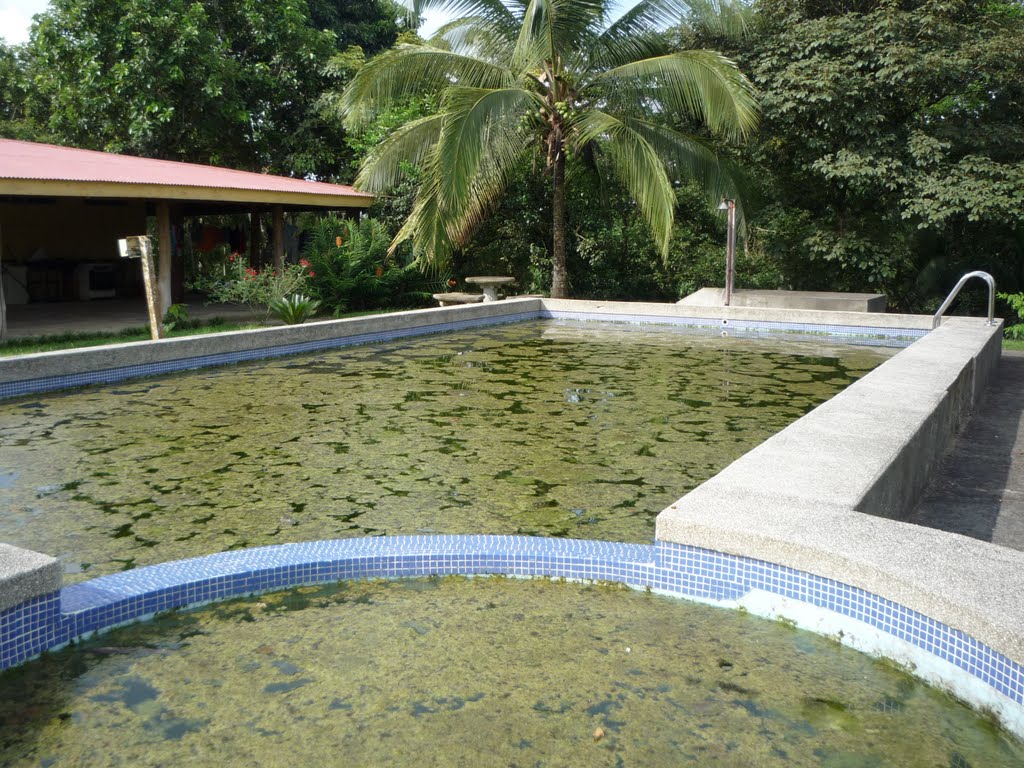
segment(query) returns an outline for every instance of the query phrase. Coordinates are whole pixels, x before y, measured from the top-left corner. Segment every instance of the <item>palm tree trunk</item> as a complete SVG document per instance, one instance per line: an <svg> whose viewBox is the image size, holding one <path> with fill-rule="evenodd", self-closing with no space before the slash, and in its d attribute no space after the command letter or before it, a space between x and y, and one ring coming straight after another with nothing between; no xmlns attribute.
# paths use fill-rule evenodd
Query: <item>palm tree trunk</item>
<svg viewBox="0 0 1024 768"><path fill-rule="evenodd" d="M568 298L568 281L566 261L566 217L565 194L565 157L560 148L556 151L553 163L553 198L552 203L553 225L553 264L551 298Z"/></svg>

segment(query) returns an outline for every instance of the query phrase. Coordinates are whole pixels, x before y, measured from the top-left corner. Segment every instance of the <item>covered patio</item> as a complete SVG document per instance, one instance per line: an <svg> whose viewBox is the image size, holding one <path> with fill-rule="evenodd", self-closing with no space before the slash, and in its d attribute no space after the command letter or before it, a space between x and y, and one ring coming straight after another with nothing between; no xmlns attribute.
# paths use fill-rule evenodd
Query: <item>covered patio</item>
<svg viewBox="0 0 1024 768"><path fill-rule="evenodd" d="M177 162L142 158L0 138L0 333L22 336L50 333L44 328L61 325L59 332L119 329L147 325L140 264L119 258L117 239L154 231L157 237L158 289L161 316L171 304L185 301L185 220L203 217L232 215L245 223L241 247L255 266L283 266L286 256L287 216L301 211L356 213L367 208L374 198L347 186ZM201 318L210 310L192 302L191 316ZM238 311L219 309L213 314L226 317Z"/></svg>

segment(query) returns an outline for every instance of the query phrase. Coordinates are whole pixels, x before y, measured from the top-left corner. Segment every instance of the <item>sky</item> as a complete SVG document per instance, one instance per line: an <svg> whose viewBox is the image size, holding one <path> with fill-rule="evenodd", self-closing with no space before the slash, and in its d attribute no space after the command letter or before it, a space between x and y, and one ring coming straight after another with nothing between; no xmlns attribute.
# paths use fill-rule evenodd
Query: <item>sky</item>
<svg viewBox="0 0 1024 768"><path fill-rule="evenodd" d="M27 42L29 30L33 16L46 10L49 4L48 0L0 0L0 35L10 44L18 44Z"/></svg>

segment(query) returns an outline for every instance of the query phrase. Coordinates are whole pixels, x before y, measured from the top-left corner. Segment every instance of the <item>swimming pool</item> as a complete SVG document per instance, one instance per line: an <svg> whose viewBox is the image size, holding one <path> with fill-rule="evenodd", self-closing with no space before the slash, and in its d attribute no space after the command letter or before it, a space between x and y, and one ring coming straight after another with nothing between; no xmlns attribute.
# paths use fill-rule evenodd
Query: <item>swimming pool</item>
<svg viewBox="0 0 1024 768"><path fill-rule="evenodd" d="M0 662L9 665L77 636L170 607L296 584L351 578L449 573L514 573L616 581L793 620L865 650L916 665L917 673L992 711L1017 733L1024 733L1024 677L1021 667L1019 564L1013 556L970 542L942 538L875 515L895 515L901 496L913 496L993 370L999 331L960 318L925 336L931 318L814 312L689 308L523 299L494 306L413 312L391 317L177 344L148 345L144 350L106 350L60 362L41 356L18 371L0 365L0 396L256 358L432 332L545 317L688 325L706 334L841 337L872 343L921 340L673 504L659 516L655 546L512 537L390 537L247 550L186 563L138 569L70 586L60 596L60 565L15 551L15 578L6 580L0 617ZM771 472L757 486L758 465Z"/></svg>
<svg viewBox="0 0 1024 768"><path fill-rule="evenodd" d="M156 378L0 404L0 541L59 557L69 583L133 567L245 547L352 536L479 533L554 536L646 543L653 541L655 516L667 505L888 358L892 350L814 342L695 335L684 327L528 320L517 324L376 344Z"/></svg>

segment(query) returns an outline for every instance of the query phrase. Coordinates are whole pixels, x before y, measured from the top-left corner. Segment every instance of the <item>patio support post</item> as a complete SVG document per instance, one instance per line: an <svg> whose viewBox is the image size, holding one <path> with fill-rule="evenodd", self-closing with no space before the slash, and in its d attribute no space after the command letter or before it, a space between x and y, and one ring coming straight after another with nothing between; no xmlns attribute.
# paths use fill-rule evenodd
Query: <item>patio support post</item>
<svg viewBox="0 0 1024 768"><path fill-rule="evenodd" d="M159 201L156 205L157 227L159 243L157 284L158 288L160 320L165 315L172 302L172 262L174 257L172 245L170 212L169 205L166 201Z"/></svg>
<svg viewBox="0 0 1024 768"><path fill-rule="evenodd" d="M250 211L250 236L249 240L250 250L250 266L258 270L262 269L261 252L261 242L260 219L259 210L253 207Z"/></svg>
<svg viewBox="0 0 1024 768"><path fill-rule="evenodd" d="M0 341L6 340L7 336L7 308L4 294L3 285L2 254L3 254L3 227L0 223Z"/></svg>
<svg viewBox="0 0 1024 768"><path fill-rule="evenodd" d="M273 267L279 274L283 271L284 265L284 214L282 206L276 205L273 209Z"/></svg>

